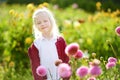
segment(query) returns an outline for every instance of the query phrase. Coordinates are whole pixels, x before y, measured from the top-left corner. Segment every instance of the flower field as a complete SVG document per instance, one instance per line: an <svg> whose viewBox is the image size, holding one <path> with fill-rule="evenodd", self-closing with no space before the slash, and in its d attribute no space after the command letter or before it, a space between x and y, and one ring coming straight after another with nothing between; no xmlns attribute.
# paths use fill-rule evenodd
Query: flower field
<svg viewBox="0 0 120 80"><path fill-rule="evenodd" d="M97 3L96 4L96 12L92 13L84 11L84 10L77 7L77 4L74 4L64 9L61 8L57 5L53 5L46 3L41 4L37 5L32 4L22 5L11 5L1 4L0 7L0 60L0 80L33 80L30 67L30 64L27 52L28 48L31 44L34 39L33 35L32 34L32 14L35 9L40 8L44 6L48 8L53 12L60 30L61 34L65 39L68 45L75 42L79 47L80 51L82 51L82 55L77 55L78 59L80 56L80 60L72 57L70 57L71 71L71 80L120 80L120 27L120 10L116 8L116 11L111 11L113 10L109 9L105 11L101 8L102 4L99 2ZM88 73L88 67L90 68L92 76L89 76L91 75L86 73ZM81 68L86 71L84 73L80 72ZM98 72L92 72L93 69L98 70ZM111 63L111 57L113 61ZM89 79L92 78L94 79Z"/></svg>

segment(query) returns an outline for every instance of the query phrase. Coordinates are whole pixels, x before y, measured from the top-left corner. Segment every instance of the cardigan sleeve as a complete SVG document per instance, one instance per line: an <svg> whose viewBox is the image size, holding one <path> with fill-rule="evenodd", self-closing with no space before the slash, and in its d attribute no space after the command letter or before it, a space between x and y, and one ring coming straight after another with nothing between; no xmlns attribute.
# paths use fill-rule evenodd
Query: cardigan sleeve
<svg viewBox="0 0 120 80"><path fill-rule="evenodd" d="M63 62L68 63L69 61L69 57L66 55L65 50L67 44L66 43L64 39L63 40Z"/></svg>
<svg viewBox="0 0 120 80"><path fill-rule="evenodd" d="M56 44L57 49L59 58L60 59L65 63L68 63L69 62L69 58L66 54L65 52L66 44L65 40L61 37L59 37Z"/></svg>
<svg viewBox="0 0 120 80"><path fill-rule="evenodd" d="M28 48L28 55L30 60L32 71L32 75L33 73L34 80L45 80L43 79L47 77L45 76L44 78L37 75L36 70L36 69L40 64L40 59L38 55L38 51L34 44L32 44L31 47Z"/></svg>

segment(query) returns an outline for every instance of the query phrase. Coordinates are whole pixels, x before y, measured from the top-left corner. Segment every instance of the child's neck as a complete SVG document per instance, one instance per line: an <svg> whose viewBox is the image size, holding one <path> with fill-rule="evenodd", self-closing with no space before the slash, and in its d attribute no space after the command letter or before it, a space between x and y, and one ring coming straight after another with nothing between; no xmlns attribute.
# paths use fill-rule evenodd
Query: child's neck
<svg viewBox="0 0 120 80"><path fill-rule="evenodd" d="M42 34L44 38L48 39L49 41L53 36L53 34L51 33L46 33Z"/></svg>

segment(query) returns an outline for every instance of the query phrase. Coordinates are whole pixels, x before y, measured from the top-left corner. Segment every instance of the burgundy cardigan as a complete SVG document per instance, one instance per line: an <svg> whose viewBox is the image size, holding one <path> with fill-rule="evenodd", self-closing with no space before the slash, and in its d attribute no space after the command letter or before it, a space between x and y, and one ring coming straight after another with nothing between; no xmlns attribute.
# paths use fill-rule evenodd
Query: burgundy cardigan
<svg viewBox="0 0 120 80"><path fill-rule="evenodd" d="M38 54L38 50L33 43L28 49L28 57L29 55L31 65L33 77L34 77L34 80L44 80L44 78L37 75L36 73L36 69L40 64L40 59ZM57 50L59 59L61 59L64 63L68 63L69 59L69 58L65 53L65 49L66 45L65 40L61 37L60 36L57 40L57 42L55 43ZM68 80L70 79L66 79L64 80Z"/></svg>

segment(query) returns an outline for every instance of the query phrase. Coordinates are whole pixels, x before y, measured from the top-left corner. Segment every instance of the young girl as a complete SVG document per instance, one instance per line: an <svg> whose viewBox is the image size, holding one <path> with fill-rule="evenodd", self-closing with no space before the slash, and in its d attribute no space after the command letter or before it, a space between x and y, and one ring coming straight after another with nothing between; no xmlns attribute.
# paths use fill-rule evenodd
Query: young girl
<svg viewBox="0 0 120 80"><path fill-rule="evenodd" d="M55 20L51 12L46 8L42 8L37 10L33 13L33 27L35 38L34 42L32 44L29 48L28 50L28 54L30 59L32 71L33 77L34 75L34 80L59 80L59 77L57 73L56 75L57 71L57 67L55 65L55 61L59 59L61 59L63 63L68 63L69 59L65 53L66 42L65 41L63 38L64 37L59 36L59 33L58 28L56 24ZM47 70L47 75L43 77L37 75L36 70L36 68L40 65L45 66ZM64 79L67 80L69 79Z"/></svg>

